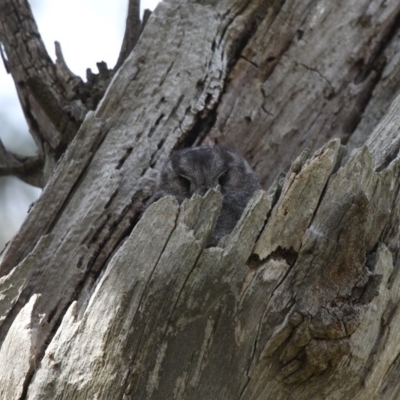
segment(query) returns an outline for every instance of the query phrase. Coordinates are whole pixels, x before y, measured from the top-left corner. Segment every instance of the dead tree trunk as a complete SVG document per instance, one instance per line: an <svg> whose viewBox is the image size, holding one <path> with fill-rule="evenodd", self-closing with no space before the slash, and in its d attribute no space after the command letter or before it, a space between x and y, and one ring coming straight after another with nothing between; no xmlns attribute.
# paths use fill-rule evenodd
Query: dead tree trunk
<svg viewBox="0 0 400 400"><path fill-rule="evenodd" d="M400 84L399 1L257 0L192 1L170 0L161 3L149 19L132 53L117 71L99 105L81 123L79 117L90 109L71 96L81 107L70 124L64 124L68 107L68 90L51 87L58 109L57 119L27 82L31 77L18 68L16 49L23 54L25 42L14 43L6 21L0 17L0 36L25 109L32 109L36 139L42 144L35 169L36 182L47 182L44 191L0 260L0 395L1 399L339 399L398 399L400 395L399 227L400 215ZM239 149L259 173L267 190L255 193L234 231L213 248L203 246L221 207L221 194L211 190L203 197L196 196L179 207L175 200L167 196L148 208L139 220L144 201L151 195L159 169L174 148L222 142ZM0 146L0 173L24 174L28 164ZM14 2L0 0L0 14ZM57 133L51 142L51 125Z"/></svg>

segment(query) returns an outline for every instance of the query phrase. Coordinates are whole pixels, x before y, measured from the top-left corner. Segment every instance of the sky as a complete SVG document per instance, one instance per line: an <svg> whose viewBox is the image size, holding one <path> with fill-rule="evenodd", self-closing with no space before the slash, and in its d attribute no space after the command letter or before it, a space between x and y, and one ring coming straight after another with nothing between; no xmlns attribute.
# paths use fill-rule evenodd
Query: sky
<svg viewBox="0 0 400 400"><path fill-rule="evenodd" d="M60 42L65 61L72 72L86 80L86 69L91 68L94 73L98 72L96 62L105 61L109 68L113 67L117 60L123 37L128 2L111 0L29 0L39 30L49 55L55 61L54 41ZM7 74L3 64L0 59L0 136L7 149L26 155L33 155L36 151L34 143L28 132L28 128L21 110L11 75ZM40 196L40 190L21 182L14 178L0 178L0 252L6 242L16 233L26 216L29 205ZM145 8L153 10L160 1L156 0L141 0L141 14Z"/></svg>

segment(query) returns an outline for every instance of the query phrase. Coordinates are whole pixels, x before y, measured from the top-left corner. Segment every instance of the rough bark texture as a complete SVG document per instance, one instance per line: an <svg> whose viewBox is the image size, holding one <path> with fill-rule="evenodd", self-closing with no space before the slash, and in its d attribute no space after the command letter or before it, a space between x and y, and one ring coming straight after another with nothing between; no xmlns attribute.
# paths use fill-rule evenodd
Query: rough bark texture
<svg viewBox="0 0 400 400"><path fill-rule="evenodd" d="M398 25L400 7L397 1L275 1L253 0L197 1L172 0L161 3L150 17L131 55L117 72L95 112L90 111L18 234L0 258L0 366L0 398L80 399L85 398L166 399L397 399L400 392L399 367L400 340L399 283L400 159L400 113L398 48L400 44ZM203 248L221 207L221 194L212 190L204 197L195 196L179 207L174 199L166 197L148 208L139 220L145 200L151 195L157 174L171 151L185 145L224 142L243 152L269 189L255 193L234 231L214 248Z"/></svg>
<svg viewBox="0 0 400 400"><path fill-rule="evenodd" d="M104 62L96 63L100 73L95 74L88 68L87 73L87 83L69 69L63 56L60 43L55 42L56 62L52 62L41 39L36 23L27 0L0 0L0 52L7 72L12 74L23 111L29 126L30 132L38 148L38 155L34 157L21 157L6 150L0 139L0 176L13 175L30 184L41 187L45 185L65 150L76 134L88 110L94 110L103 96L113 74ZM139 15L139 0L130 0L125 35L120 54L115 70L124 62L137 41L141 27Z"/></svg>

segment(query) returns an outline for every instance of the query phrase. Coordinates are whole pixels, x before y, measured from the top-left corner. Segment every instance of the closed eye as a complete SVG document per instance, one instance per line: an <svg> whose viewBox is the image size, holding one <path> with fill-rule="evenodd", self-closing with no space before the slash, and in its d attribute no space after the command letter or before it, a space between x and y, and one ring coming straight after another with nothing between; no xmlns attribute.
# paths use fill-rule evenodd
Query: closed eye
<svg viewBox="0 0 400 400"><path fill-rule="evenodd" d="M179 181L181 182L182 186L186 187L184 188L186 189L190 189L191 183L189 179L183 176L179 176Z"/></svg>
<svg viewBox="0 0 400 400"><path fill-rule="evenodd" d="M225 185L227 182L229 177L228 174L228 170L227 170L221 174L218 179L218 182L221 187Z"/></svg>

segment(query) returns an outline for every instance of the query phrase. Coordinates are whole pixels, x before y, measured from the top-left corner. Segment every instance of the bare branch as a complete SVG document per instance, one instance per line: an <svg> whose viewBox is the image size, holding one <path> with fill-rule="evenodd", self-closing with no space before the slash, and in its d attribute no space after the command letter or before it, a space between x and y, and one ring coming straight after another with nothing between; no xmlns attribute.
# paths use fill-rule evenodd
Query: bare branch
<svg viewBox="0 0 400 400"><path fill-rule="evenodd" d="M66 63L62 52L61 45L58 41L55 41L55 45L56 61L55 66L57 75L63 85L66 92L66 96L71 99L74 97L74 93L78 86L82 86L83 82L81 78L73 73L69 68ZM83 119L84 115L77 118L80 120ZM85 111L86 114L86 108Z"/></svg>
<svg viewBox="0 0 400 400"><path fill-rule="evenodd" d="M55 50L57 59L56 60L56 65L58 65L61 71L62 69L64 73L64 74L69 76L72 78L78 78L78 76L72 73L72 72L68 67L66 63L62 52L61 45L58 41L55 41Z"/></svg>
<svg viewBox="0 0 400 400"><path fill-rule="evenodd" d="M31 102L29 95L33 96L43 112L57 130L58 134L52 132L52 136L57 135L56 139L49 143L51 149L58 152L63 150L75 134L81 122L76 120L73 115L69 115L64 108L68 103L62 86L56 74L55 67L45 48L29 5L27 1L4 0L0 4L0 35L7 57L7 62L9 70L24 99L22 103L25 114L32 111ZM39 133L43 125L30 124L32 135L36 136L36 140L42 141L44 136ZM44 118L35 118L37 123Z"/></svg>
<svg viewBox="0 0 400 400"><path fill-rule="evenodd" d="M7 73L10 73L7 60L5 53L3 44L0 41L0 55L2 59L5 69Z"/></svg>
<svg viewBox="0 0 400 400"><path fill-rule="evenodd" d="M3 152L5 162L1 174L13 173L24 180L33 180L33 184L41 186L45 183L57 164L59 159L77 132L88 110L95 110L117 68L109 70L104 62L97 63L99 74L94 74L88 70L86 83L68 68L62 52L60 43L55 43L57 62L53 63L46 50L27 0L2 0L0 4L0 53L7 71L12 74L23 111L33 137L39 150L39 155L44 166L40 173L40 178L26 175L26 165L31 165L31 160L24 160ZM122 64L136 43L140 34L141 24L139 14L140 0L130 0L128 9L127 26L118 66Z"/></svg>
<svg viewBox="0 0 400 400"><path fill-rule="evenodd" d="M71 73L60 73L60 67L57 69L48 54L41 38L34 18L27 0L5 0L0 2L0 28L1 56L8 72L12 75L20 102L31 133L39 150L39 157L21 157L7 152L2 147L1 175L14 175L27 182L37 186L43 186L53 171L60 157L75 135L88 110L74 92L78 78L71 79ZM62 55L60 50L57 56Z"/></svg>
<svg viewBox="0 0 400 400"><path fill-rule="evenodd" d="M125 33L118 60L114 68L114 71L118 70L119 68L131 52L138 40L141 32L140 9L140 0L129 0L128 11Z"/></svg>
<svg viewBox="0 0 400 400"><path fill-rule="evenodd" d="M43 159L39 156L23 156L7 151L0 139L0 176L14 175L26 183L39 187L44 187L43 172Z"/></svg>
<svg viewBox="0 0 400 400"><path fill-rule="evenodd" d="M142 33L152 13L152 11L148 9L145 9L144 11L140 34Z"/></svg>

